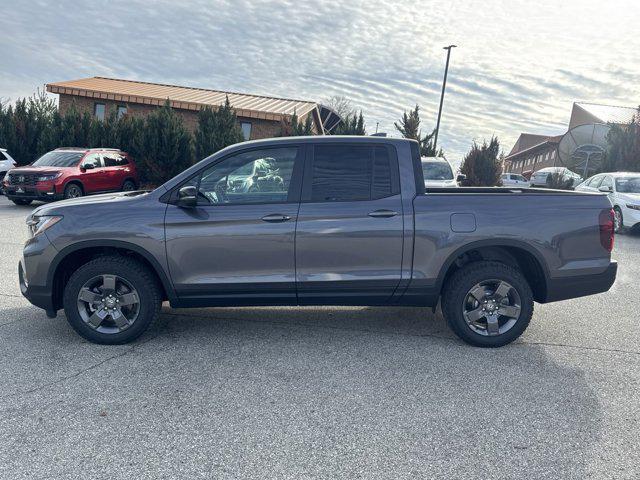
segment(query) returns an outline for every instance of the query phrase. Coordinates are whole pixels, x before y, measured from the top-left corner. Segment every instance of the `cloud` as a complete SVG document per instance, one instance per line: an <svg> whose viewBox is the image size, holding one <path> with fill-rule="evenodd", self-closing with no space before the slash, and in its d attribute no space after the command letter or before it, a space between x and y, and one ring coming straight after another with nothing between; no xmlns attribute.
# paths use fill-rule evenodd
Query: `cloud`
<svg viewBox="0 0 640 480"><path fill-rule="evenodd" d="M498 135L508 151L520 132L560 134L566 126L572 102L577 100L635 106L640 103L638 84L640 65L636 59L640 46L635 21L640 15L640 5L634 1L616 1L616 8L603 8L601 2L572 0L563 2L513 0L453 2L443 0L424 2L409 1L267 0L201 0L187 1L97 0L90 2L40 0L36 2L15 2L3 11L3 34L0 40L0 98L26 96L45 83L96 75L321 100L333 95L345 95L363 110L370 130L379 122L380 130L394 133L393 122L419 102L425 131L435 127L445 56L442 46L455 42L459 47L453 51L439 142L451 159L460 159L473 141Z"/></svg>

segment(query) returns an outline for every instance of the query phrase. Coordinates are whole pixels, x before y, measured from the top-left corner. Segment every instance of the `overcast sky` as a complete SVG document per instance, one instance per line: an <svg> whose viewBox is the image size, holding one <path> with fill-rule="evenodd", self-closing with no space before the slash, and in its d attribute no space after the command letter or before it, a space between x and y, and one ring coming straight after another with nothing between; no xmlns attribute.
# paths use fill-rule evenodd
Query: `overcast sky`
<svg viewBox="0 0 640 480"><path fill-rule="evenodd" d="M138 0L48 1L0 0L0 97L12 99L30 94L45 83L94 76L104 76L323 101L333 95L344 95L363 110L370 133L379 121L381 131L394 132L393 123L404 111L419 102L425 132L435 127L445 56L443 46L452 43L460 46L453 51L439 142L451 160L458 161L473 141L498 135L507 152L521 131L543 134L560 134L565 130L573 100L628 106L640 105L640 4L639 0L485 1L391 1L325 0L251 1L247 0L145 1Z"/></svg>

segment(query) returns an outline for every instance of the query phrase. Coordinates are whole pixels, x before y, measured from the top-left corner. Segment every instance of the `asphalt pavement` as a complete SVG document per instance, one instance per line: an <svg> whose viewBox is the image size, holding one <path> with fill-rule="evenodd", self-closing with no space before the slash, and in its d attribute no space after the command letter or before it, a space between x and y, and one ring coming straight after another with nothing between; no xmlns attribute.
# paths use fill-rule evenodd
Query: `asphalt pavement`
<svg viewBox="0 0 640 480"><path fill-rule="evenodd" d="M489 351L464 345L448 330L439 310L412 308L231 308L175 310L165 307L160 321L137 344L101 347L87 342L73 332L62 314L52 320L20 296L16 268L27 232L23 220L33 207L17 207L0 196L0 478L106 478L110 479L167 478L386 478L498 478L627 479L640 477L640 293L640 235L618 235L613 256L620 262L618 280L609 293L536 307L531 326L516 343Z"/></svg>

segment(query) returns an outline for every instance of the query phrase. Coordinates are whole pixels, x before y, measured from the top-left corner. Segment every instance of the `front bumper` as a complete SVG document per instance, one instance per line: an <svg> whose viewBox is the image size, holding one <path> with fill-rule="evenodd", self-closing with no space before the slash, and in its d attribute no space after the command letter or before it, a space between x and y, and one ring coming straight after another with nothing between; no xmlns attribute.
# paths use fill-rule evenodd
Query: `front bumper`
<svg viewBox="0 0 640 480"><path fill-rule="evenodd" d="M10 185L4 184L4 193L10 200L15 199L23 199L45 201L52 201L61 200L64 195L60 193L58 194L54 185L48 186L32 186Z"/></svg>
<svg viewBox="0 0 640 480"><path fill-rule="evenodd" d="M544 303L580 297L605 292L609 290L615 281L617 272L617 262L612 260L604 272L596 274L573 276L553 279L549 279L547 286L547 295Z"/></svg>
<svg viewBox="0 0 640 480"><path fill-rule="evenodd" d="M55 316L55 312L56 310L53 305L53 298L51 289L44 286L39 286L29 285L26 279L22 262L19 262L18 267L18 271L20 287L21 292L28 301L35 306L43 309L46 311L48 316Z"/></svg>
<svg viewBox="0 0 640 480"><path fill-rule="evenodd" d="M40 234L29 239L26 243L23 251L23 255L18 265L18 274L20 290L24 297L34 305L47 311L48 315L54 314L59 307L54 305L53 282L50 276L49 268L53 261L57 252L55 248L49 241L45 234Z"/></svg>

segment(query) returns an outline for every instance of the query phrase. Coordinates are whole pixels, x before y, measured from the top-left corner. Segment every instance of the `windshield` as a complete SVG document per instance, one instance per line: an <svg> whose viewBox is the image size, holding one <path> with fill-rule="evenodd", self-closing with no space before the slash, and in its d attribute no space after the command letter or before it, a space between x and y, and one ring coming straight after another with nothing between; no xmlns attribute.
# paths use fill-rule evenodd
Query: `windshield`
<svg viewBox="0 0 640 480"><path fill-rule="evenodd" d="M449 164L444 162L422 162L422 166L425 180L453 180L453 173L451 168Z"/></svg>
<svg viewBox="0 0 640 480"><path fill-rule="evenodd" d="M616 190L620 193L640 193L640 176L638 177L634 177L620 178L616 179Z"/></svg>
<svg viewBox="0 0 640 480"><path fill-rule="evenodd" d="M83 155L83 152L75 152L53 151L45 154L33 163L32 166L41 167L41 166L50 167L70 167L74 166L79 162Z"/></svg>

